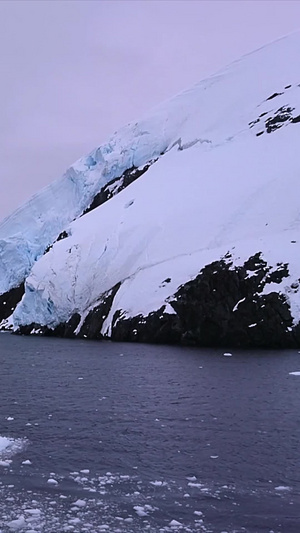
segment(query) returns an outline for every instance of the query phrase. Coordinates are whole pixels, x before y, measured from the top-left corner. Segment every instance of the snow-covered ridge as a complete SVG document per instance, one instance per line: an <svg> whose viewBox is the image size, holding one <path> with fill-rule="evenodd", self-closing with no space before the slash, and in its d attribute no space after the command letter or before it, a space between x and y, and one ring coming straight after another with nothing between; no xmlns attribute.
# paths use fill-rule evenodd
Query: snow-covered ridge
<svg viewBox="0 0 300 533"><path fill-rule="evenodd" d="M43 191L4 222L0 228L3 245L1 254L0 286L4 292L26 278L25 295L13 315L15 327L32 324L54 328L77 314L77 334L88 315L114 287L119 287L101 319L101 334L110 335L115 318L145 316L163 307L176 314L169 303L180 285L194 279L205 266L224 257L229 251L236 269L257 253L275 270L282 264L288 263L288 276L270 286L287 299L295 326L300 318L299 292L295 289L300 274L298 266L299 248L299 173L298 142L300 127L300 68L298 64L300 37L297 33L250 54L213 76L158 107L140 121L126 126L116 133L106 145L95 150L72 166L62 179ZM158 160L146 172L128 187L94 210L78 218L86 210L101 187L131 168L138 168L154 160ZM54 244L47 254L42 254L64 229L68 236Z"/></svg>
<svg viewBox="0 0 300 533"><path fill-rule="evenodd" d="M37 194L3 221L0 227L0 294L20 284L28 274L33 264L66 226L83 213L102 186L132 167L138 167L159 156L174 145L183 148L195 143L203 143L204 147L224 142L239 133L253 117L249 113L251 100L257 105L264 101L275 89L279 91L288 83L293 84L299 82L296 70L299 35L295 34L262 49L227 68L222 72L202 82L190 90L184 92L158 107L150 114L140 121L126 126L114 134L107 144L96 149L86 156L80 159L69 168L61 179L54 182ZM287 61L283 61L278 74L277 62L278 55L289 56ZM264 75L267 64L268 76ZM240 121L243 113L247 115ZM242 80L243 87L239 87Z"/></svg>

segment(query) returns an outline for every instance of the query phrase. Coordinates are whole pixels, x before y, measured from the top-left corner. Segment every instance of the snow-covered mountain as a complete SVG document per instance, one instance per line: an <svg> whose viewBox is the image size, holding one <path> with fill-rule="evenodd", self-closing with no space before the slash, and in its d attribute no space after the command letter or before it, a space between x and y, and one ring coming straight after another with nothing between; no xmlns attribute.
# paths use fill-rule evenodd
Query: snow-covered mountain
<svg viewBox="0 0 300 533"><path fill-rule="evenodd" d="M138 122L128 125L115 133L107 144L96 149L73 165L63 177L36 195L26 204L1 223L0 228L0 318L20 332L39 332L95 338L157 342L187 342L206 345L223 344L250 346L300 346L300 248L300 160L298 151L300 146L300 34L296 33L249 54L220 72L159 106Z"/></svg>

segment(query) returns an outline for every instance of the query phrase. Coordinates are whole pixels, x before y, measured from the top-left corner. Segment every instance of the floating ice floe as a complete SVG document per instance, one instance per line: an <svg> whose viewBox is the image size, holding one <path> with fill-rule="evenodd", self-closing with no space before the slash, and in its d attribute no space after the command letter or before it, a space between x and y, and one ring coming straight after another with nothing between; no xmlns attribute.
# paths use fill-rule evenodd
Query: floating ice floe
<svg viewBox="0 0 300 533"><path fill-rule="evenodd" d="M86 506L86 501L81 499L78 499L77 501L73 503L74 506L79 507L81 508Z"/></svg>
<svg viewBox="0 0 300 533"><path fill-rule="evenodd" d="M10 530L11 529L12 531L16 531L22 528L27 524L23 515L20 515L20 517L16 519L11 521L7 524Z"/></svg>
<svg viewBox="0 0 300 533"><path fill-rule="evenodd" d="M175 528L182 526L182 524L176 520L172 520L169 524L169 526L173 527L177 527Z"/></svg>
<svg viewBox="0 0 300 533"><path fill-rule="evenodd" d="M7 437L1 437L0 435L0 455L1 453L1 452L9 447L13 443L13 439L5 438Z"/></svg>
<svg viewBox="0 0 300 533"><path fill-rule="evenodd" d="M155 481L151 481L150 484L154 486L165 486L166 484L166 482L161 481L157 481L157 480Z"/></svg>
<svg viewBox="0 0 300 533"><path fill-rule="evenodd" d="M0 466L9 466L10 462L10 457L19 452L26 446L26 439L15 439L8 437L0 436Z"/></svg>
<svg viewBox="0 0 300 533"><path fill-rule="evenodd" d="M47 481L47 483L54 486L58 485L58 481L57 480L53 478L49 478Z"/></svg>

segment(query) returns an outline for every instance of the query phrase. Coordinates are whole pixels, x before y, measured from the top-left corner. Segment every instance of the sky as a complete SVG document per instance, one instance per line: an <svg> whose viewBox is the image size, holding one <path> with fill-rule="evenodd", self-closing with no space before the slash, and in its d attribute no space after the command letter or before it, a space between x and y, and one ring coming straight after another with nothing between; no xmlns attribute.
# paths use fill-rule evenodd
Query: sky
<svg viewBox="0 0 300 533"><path fill-rule="evenodd" d="M62 175L73 162L107 140L114 131L129 122L137 119L154 106L203 79L237 58L269 42L300 29L300 0L282 0L45 0L0 0L0 37L0 219L8 215L37 191Z"/></svg>

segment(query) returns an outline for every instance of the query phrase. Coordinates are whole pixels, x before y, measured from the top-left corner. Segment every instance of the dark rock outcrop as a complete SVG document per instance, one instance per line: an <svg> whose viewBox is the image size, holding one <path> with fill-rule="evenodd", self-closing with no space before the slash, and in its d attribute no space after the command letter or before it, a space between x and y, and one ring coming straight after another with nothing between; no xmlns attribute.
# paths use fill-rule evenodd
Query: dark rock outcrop
<svg viewBox="0 0 300 533"><path fill-rule="evenodd" d="M84 211L82 216L95 209L120 192L144 174L156 160L152 160L154 161L149 161L146 165L141 168L134 167L134 166L128 169L119 177L115 178L106 184L95 196L89 207Z"/></svg>
<svg viewBox="0 0 300 533"><path fill-rule="evenodd" d="M284 93L282 92L278 93L276 92L274 93L267 98L266 101L272 100L273 99L277 97L278 96L282 95Z"/></svg>
<svg viewBox="0 0 300 533"><path fill-rule="evenodd" d="M15 308L22 298L24 293L24 283L22 283L17 287L13 288L9 291L0 295L0 321L9 317L12 313Z"/></svg>
<svg viewBox="0 0 300 533"><path fill-rule="evenodd" d="M122 312L116 312L113 318L112 331L111 339L115 341L120 341L137 342L159 344L180 344L182 339L182 325L178 315L165 313L165 306L162 306L158 311L150 313L149 315L145 317L141 315L131 318L122 318Z"/></svg>
<svg viewBox="0 0 300 533"><path fill-rule="evenodd" d="M100 303L89 312L80 330L79 336L85 338L95 339L99 339L103 338L101 331L104 322L109 313L115 296L121 285L121 283L118 283L110 290L103 294L101 298Z"/></svg>
<svg viewBox="0 0 300 533"><path fill-rule="evenodd" d="M54 244L48 245L44 252L44 255L50 251L55 243L68 237L69 235L65 230L61 232L53 243Z"/></svg>
<svg viewBox="0 0 300 533"><path fill-rule="evenodd" d="M282 106L274 112L271 111L262 113L258 118L252 121L248 124L250 129L257 125L261 125L262 129L256 133L257 137L262 135L265 132L269 134L279 129L285 125L290 124L295 124L300 122L300 115L293 116L295 115L293 113L296 109L289 106ZM265 117L264 122L261 118Z"/></svg>
<svg viewBox="0 0 300 533"><path fill-rule="evenodd" d="M222 346L263 348L300 347L300 324L294 328L289 306L284 296L279 292L261 293L268 283L278 284L289 275L287 264L278 264L275 269L271 269L258 253L247 260L242 267L237 267L227 260L222 259L204 267L195 279L181 286L169 302L177 314L165 313L164 307L146 317L122 318L121 312L115 314L112 329L112 339L117 341L146 342L195 345L200 346ZM291 290L298 290L299 285L295 283Z"/></svg>
<svg viewBox="0 0 300 533"><path fill-rule="evenodd" d="M176 294L174 299L170 299L170 303L178 315L182 326L182 340L196 345L209 346L271 347L291 347L300 345L300 337L297 328L293 328L293 322L289 306L284 296L278 292L271 292L267 294L262 294L263 289L270 283L280 283L288 274L287 264L279 264L272 270L260 257L259 253L247 260L242 267L237 267L223 260L218 261L206 266L195 279L180 287Z"/></svg>
<svg viewBox="0 0 300 533"><path fill-rule="evenodd" d="M293 113L296 109L288 105L284 105L279 108L275 112L274 110L266 111L260 114L256 119L252 121L248 124L250 128L252 128L257 125L261 125L263 129L262 129L256 133L257 138L264 133L271 133L275 131L285 125L289 123L295 124L300 122L300 115L294 116ZM283 92L275 92L266 99L266 101L270 101L279 96L285 94L285 91L291 88L293 86L289 84L285 86ZM265 117L264 122L261 118Z"/></svg>
<svg viewBox="0 0 300 533"><path fill-rule="evenodd" d="M269 117L265 122L266 132L270 133L282 127L285 122L293 122L293 117L292 113L295 109L288 106L282 106L282 107L278 109L275 113L273 117Z"/></svg>

